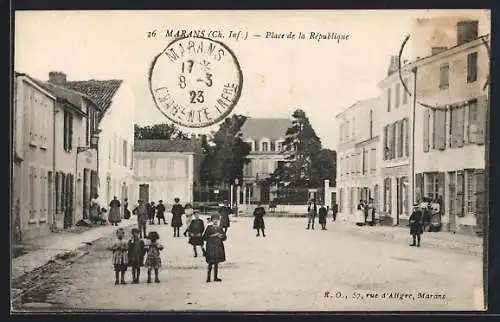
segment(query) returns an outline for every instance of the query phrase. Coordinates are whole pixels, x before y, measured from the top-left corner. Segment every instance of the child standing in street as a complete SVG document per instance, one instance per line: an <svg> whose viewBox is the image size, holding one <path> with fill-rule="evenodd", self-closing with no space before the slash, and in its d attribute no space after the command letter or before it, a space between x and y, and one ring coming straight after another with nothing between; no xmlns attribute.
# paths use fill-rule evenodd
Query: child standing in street
<svg viewBox="0 0 500 322"><path fill-rule="evenodd" d="M128 243L128 264L132 269L132 280L133 278L132 284L139 284L140 270L141 266L143 266L143 262L145 253L145 246L144 241L139 238L140 232L138 228L133 228L131 232L132 236Z"/></svg>
<svg viewBox="0 0 500 322"><path fill-rule="evenodd" d="M122 284L127 284L125 281L125 274L128 265L127 261L128 245L124 238L125 233L123 228L119 228L116 232L117 240L113 243L109 249L113 251L113 257L112 257L115 273L115 285ZM121 277L121 283L119 278L119 277Z"/></svg>
<svg viewBox="0 0 500 322"><path fill-rule="evenodd" d="M163 250L163 246L158 243L159 235L157 232L153 231L148 234L148 238L150 241L147 251L146 266L148 269L148 278L147 283L151 283L151 276L152 270L154 270L155 276L155 283L160 283L159 276L159 269L161 266L161 262L160 251Z"/></svg>

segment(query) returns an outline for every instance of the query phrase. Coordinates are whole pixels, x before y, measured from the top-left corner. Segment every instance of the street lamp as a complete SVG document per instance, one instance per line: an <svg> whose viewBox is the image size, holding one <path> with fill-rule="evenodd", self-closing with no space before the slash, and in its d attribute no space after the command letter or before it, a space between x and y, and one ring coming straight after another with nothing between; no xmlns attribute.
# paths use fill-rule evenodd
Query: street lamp
<svg viewBox="0 0 500 322"><path fill-rule="evenodd" d="M99 134L101 131L100 129L96 129L93 134L90 141L90 146L79 147L78 146L76 151L75 170L75 178L77 178L78 170L78 155L81 153L91 149L95 149L96 151L96 165L97 181L99 184L99 145L98 147L99 139ZM87 201L85 199L84 201L84 208ZM85 213L84 211L84 216L86 219ZM76 185L76 180L75 183ZM76 188L75 191L77 190Z"/></svg>

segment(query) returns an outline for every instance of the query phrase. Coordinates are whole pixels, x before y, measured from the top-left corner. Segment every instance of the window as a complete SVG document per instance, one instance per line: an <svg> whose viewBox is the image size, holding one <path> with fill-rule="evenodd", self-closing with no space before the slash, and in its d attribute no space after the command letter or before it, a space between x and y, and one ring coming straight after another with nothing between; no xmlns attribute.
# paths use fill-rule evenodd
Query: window
<svg viewBox="0 0 500 322"><path fill-rule="evenodd" d="M383 140L383 150L384 148L383 155L383 159L386 160L388 159L388 150L389 152L388 145L388 136L389 132L388 129L388 125L386 125L385 127L384 125Z"/></svg>
<svg viewBox="0 0 500 322"><path fill-rule="evenodd" d="M406 104L407 104L408 100L408 93L403 87L403 105ZM407 87L409 87L408 78L404 78L406 79L403 79L404 83Z"/></svg>
<svg viewBox="0 0 500 322"><path fill-rule="evenodd" d="M339 191L339 198L338 211L342 213L343 211L343 206L344 202L343 197L343 192L344 194L343 188L340 188Z"/></svg>
<svg viewBox="0 0 500 322"><path fill-rule="evenodd" d="M462 106L457 106L451 107L450 112L451 116L450 123L450 133L451 137L450 144L451 147L462 147L464 144L464 133L465 105L460 105Z"/></svg>
<svg viewBox="0 0 500 322"><path fill-rule="evenodd" d="M425 109L423 112L423 150L424 152L428 152L429 150L429 132L430 118L430 114L429 109Z"/></svg>
<svg viewBox="0 0 500 322"><path fill-rule="evenodd" d="M44 223L47 219L47 209L48 193L47 184L48 186L46 172L42 169L40 169L40 181L39 179L40 185L40 210L39 221Z"/></svg>
<svg viewBox="0 0 500 322"><path fill-rule="evenodd" d="M370 122L369 127L370 125L369 130L369 137L370 139L373 138L373 110L370 110L369 119L369 124Z"/></svg>
<svg viewBox="0 0 500 322"><path fill-rule="evenodd" d="M463 216L464 212L464 197L465 193L464 192L465 189L464 184L465 182L464 177L464 173L463 171L459 171L458 173L457 171L457 180L456 193L457 197L456 210L456 215L461 216Z"/></svg>
<svg viewBox="0 0 500 322"><path fill-rule="evenodd" d="M440 79L439 88L444 89L449 87L449 67L448 63L447 63L440 65Z"/></svg>
<svg viewBox="0 0 500 322"><path fill-rule="evenodd" d="M362 174L365 175L368 173L368 154L369 156L368 152L369 152L367 149L363 149L363 160L362 164L363 170Z"/></svg>
<svg viewBox="0 0 500 322"><path fill-rule="evenodd" d="M395 159L396 157L396 150L395 152L396 146L396 139L397 127L397 123L393 123L391 126L392 133L391 134L391 159Z"/></svg>
<svg viewBox="0 0 500 322"><path fill-rule="evenodd" d="M93 119L92 114L92 110L89 106L86 120L86 139L85 137L86 146L89 146L91 142L92 125L91 124Z"/></svg>
<svg viewBox="0 0 500 322"><path fill-rule="evenodd" d="M424 174L425 186L425 196L426 196L433 199L443 195L444 187L444 173L439 173L435 172L437 173L426 173Z"/></svg>
<svg viewBox="0 0 500 322"><path fill-rule="evenodd" d="M468 116L468 143L484 144L485 138L485 129L487 106L487 97L485 96L480 97L480 98L469 101L468 105L469 111Z"/></svg>
<svg viewBox="0 0 500 322"><path fill-rule="evenodd" d="M466 196L466 213L469 214L475 214L476 210L476 181L475 174L474 170L467 170L466 173L466 180L467 184L466 187L467 191Z"/></svg>
<svg viewBox="0 0 500 322"><path fill-rule="evenodd" d="M268 152L268 147L269 149L268 145L268 142L262 142L262 152Z"/></svg>
<svg viewBox="0 0 500 322"><path fill-rule="evenodd" d="M471 83L476 81L477 79L477 52L475 52L467 55L467 83Z"/></svg>
<svg viewBox="0 0 500 322"><path fill-rule="evenodd" d="M391 110L391 90L389 87L387 90L387 112L390 112Z"/></svg>
<svg viewBox="0 0 500 322"><path fill-rule="evenodd" d="M279 141L276 143L277 147L277 151L280 152L283 150L283 142Z"/></svg>
<svg viewBox="0 0 500 322"><path fill-rule="evenodd" d="M395 89L395 108L398 108L400 104L400 89L401 87L399 83L397 83Z"/></svg>
<svg viewBox="0 0 500 322"><path fill-rule="evenodd" d="M128 142L125 140L123 140L123 166L127 166L128 159L127 158L128 146Z"/></svg>
<svg viewBox="0 0 500 322"><path fill-rule="evenodd" d="M404 176L398 179L399 198L397 199L398 205L399 213L407 215L408 213L408 202L409 196L408 181L408 177Z"/></svg>
<svg viewBox="0 0 500 322"><path fill-rule="evenodd" d="M400 121L396 123L398 127L398 139L397 154L399 158L402 157L403 157L403 150L404 132L404 126L403 121Z"/></svg>
<svg viewBox="0 0 500 322"><path fill-rule="evenodd" d="M376 160L377 162L376 148L372 148L371 150L370 163L371 172L375 172L376 170Z"/></svg>
<svg viewBox="0 0 500 322"><path fill-rule="evenodd" d="M29 186L28 190L29 198L29 221L31 222L36 220L36 195L35 197L36 189L36 170L34 167L30 167L29 174Z"/></svg>
<svg viewBox="0 0 500 322"><path fill-rule="evenodd" d="M446 110L433 110L433 118L432 122L433 124L432 145L433 149L444 150L446 145Z"/></svg>
<svg viewBox="0 0 500 322"><path fill-rule="evenodd" d="M72 151L73 139L73 114L66 110L64 112L64 134L63 132L64 138L63 142L64 146L64 150L68 152Z"/></svg>
<svg viewBox="0 0 500 322"><path fill-rule="evenodd" d="M405 130L405 136L404 140L405 150L405 156L408 157L409 155L409 122L408 118L405 118L403 121L404 126Z"/></svg>
<svg viewBox="0 0 500 322"><path fill-rule="evenodd" d="M384 181L384 212L391 213L391 206L392 202L391 189L391 179L389 178L385 178Z"/></svg>

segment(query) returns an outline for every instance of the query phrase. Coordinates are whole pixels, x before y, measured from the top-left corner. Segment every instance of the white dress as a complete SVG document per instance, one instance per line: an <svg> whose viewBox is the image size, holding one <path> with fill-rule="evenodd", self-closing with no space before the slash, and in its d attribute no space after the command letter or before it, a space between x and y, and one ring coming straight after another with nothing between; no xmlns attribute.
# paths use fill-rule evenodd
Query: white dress
<svg viewBox="0 0 500 322"><path fill-rule="evenodd" d="M356 224L361 223L365 224L365 218L363 209L357 209L356 212Z"/></svg>

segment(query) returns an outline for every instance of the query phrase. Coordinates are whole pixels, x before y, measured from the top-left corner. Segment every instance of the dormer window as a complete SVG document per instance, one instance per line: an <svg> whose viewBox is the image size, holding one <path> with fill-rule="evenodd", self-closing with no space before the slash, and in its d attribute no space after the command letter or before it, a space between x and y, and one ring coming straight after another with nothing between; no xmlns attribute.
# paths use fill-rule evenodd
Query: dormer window
<svg viewBox="0 0 500 322"><path fill-rule="evenodd" d="M249 145L251 153L253 151L255 151L255 144L253 140L251 139L247 139L245 142Z"/></svg>
<svg viewBox="0 0 500 322"><path fill-rule="evenodd" d="M259 147L261 152L269 152L270 150L270 139L266 138L262 138L260 141Z"/></svg>
<svg viewBox="0 0 500 322"><path fill-rule="evenodd" d="M269 148L268 146L268 142L263 142L262 145L262 152L268 152Z"/></svg>

